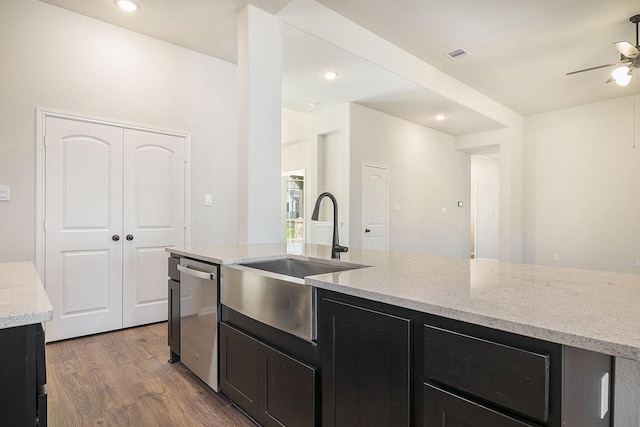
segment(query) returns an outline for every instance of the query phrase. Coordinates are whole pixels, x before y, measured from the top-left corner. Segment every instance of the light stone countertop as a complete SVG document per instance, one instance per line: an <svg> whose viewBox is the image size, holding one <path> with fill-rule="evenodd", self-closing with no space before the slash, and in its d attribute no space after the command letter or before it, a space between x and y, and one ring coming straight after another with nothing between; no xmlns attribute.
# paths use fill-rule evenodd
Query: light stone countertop
<svg viewBox="0 0 640 427"><path fill-rule="evenodd" d="M0 263L0 329L39 323L51 320L53 316L53 309L34 265L30 262L16 262L14 263Z"/></svg>
<svg viewBox="0 0 640 427"><path fill-rule="evenodd" d="M339 261L367 265L371 267L307 277L305 283L321 288L496 329L615 356L640 361L640 274L630 274L523 264L379 251L351 249ZM283 244L265 244L261 245L224 245L205 247L169 248L169 252L222 264L233 264L245 261L277 258L290 253L295 257L304 257L329 259L329 246L307 245L294 251Z"/></svg>

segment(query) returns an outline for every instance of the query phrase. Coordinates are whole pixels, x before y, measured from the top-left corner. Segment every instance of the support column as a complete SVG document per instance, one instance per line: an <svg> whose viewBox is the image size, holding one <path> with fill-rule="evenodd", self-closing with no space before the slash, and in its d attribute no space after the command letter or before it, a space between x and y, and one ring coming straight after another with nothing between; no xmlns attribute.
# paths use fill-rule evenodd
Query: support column
<svg viewBox="0 0 640 427"><path fill-rule="evenodd" d="M279 242L281 238L281 188L281 131L282 85L281 81L282 41L277 17L248 4L238 15L238 214L238 242L251 244Z"/></svg>

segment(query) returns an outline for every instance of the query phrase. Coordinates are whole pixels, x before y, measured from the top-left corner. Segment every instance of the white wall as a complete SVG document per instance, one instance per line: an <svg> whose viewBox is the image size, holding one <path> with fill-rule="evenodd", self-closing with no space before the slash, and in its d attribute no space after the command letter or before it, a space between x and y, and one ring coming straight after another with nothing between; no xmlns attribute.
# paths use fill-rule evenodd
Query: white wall
<svg viewBox="0 0 640 427"><path fill-rule="evenodd" d="M192 242L197 245L218 242L234 242L236 238L236 83L236 66L231 64L144 36L34 0L3 0L0 21L0 51L2 55L0 94L0 184L11 186L11 202L0 202L0 261L35 260L35 171L36 106L156 127L190 132L192 136ZM214 207L205 209L203 201L205 193L214 194Z"/></svg>
<svg viewBox="0 0 640 427"><path fill-rule="evenodd" d="M338 204L338 216L340 244L347 246L350 244L350 231L351 210L349 198L350 184L350 127L349 104L345 103L330 109L311 115L311 144L310 149L312 166L306 178L307 192L307 242L331 245L333 233L332 224L332 205L330 200L326 199L322 200L320 222L310 220L317 197L324 191L330 191L336 197Z"/></svg>
<svg viewBox="0 0 640 427"><path fill-rule="evenodd" d="M640 96L628 97L533 115L525 119L524 174L524 261L528 263L544 264L633 273L640 274L640 269L635 267L635 259L640 258L640 198L637 193L640 177ZM640 425L640 363L616 358L614 426L624 427ZM553 253L559 254L559 261L553 261Z"/></svg>
<svg viewBox="0 0 640 427"><path fill-rule="evenodd" d="M451 256L469 257L469 235L470 155L455 149L455 137L355 104L351 104L351 180L351 245L358 247L362 245L362 162L389 166L389 250ZM458 200L465 202L461 209L457 205ZM398 211L392 209L396 204L400 206ZM441 213L444 206L446 213Z"/></svg>
<svg viewBox="0 0 640 427"><path fill-rule="evenodd" d="M495 259L499 259L499 229L500 179L500 160L496 158L486 158L481 156L471 155L471 183L476 185L477 204L476 207L476 258Z"/></svg>
<svg viewBox="0 0 640 427"><path fill-rule="evenodd" d="M528 263L543 264L635 273L640 273L640 269L635 267L635 260L640 258L640 199L638 189L640 182L640 138L636 137L636 148L634 148L634 101L633 96L534 115L525 119L524 191L525 195L524 226L524 261ZM636 108L636 121L640 123L640 108ZM554 261L554 254L559 254L559 261ZM635 102L640 103L638 95Z"/></svg>

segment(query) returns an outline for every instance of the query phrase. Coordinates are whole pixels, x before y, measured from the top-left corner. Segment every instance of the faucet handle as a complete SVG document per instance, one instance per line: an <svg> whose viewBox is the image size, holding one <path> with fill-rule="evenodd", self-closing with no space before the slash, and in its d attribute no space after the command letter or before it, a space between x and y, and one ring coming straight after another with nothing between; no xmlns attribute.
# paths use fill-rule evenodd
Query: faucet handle
<svg viewBox="0 0 640 427"><path fill-rule="evenodd" d="M348 252L348 247L339 245L335 245L334 248L335 252L344 253Z"/></svg>

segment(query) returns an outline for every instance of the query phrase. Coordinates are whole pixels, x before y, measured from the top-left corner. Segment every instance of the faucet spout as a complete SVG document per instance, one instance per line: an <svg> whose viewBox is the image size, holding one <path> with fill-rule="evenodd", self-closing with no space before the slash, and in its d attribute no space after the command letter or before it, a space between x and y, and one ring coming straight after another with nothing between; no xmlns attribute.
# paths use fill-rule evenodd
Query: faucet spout
<svg viewBox="0 0 640 427"><path fill-rule="evenodd" d="M314 209L311 218L313 221L317 221L319 217L319 211L321 202L326 196L332 201L333 207L333 238L332 245L331 258L336 259L340 259L340 253L348 251L348 247L339 245L338 222L338 206L336 198L330 192L324 192L319 195L316 201Z"/></svg>

